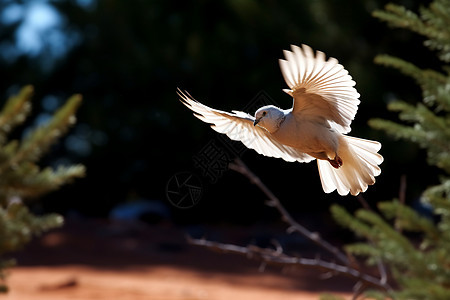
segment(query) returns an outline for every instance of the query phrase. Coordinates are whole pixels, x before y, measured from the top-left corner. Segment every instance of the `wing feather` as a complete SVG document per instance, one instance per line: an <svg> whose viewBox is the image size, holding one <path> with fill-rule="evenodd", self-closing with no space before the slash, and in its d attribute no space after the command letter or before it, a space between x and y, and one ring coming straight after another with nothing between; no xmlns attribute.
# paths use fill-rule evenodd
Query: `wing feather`
<svg viewBox="0 0 450 300"><path fill-rule="evenodd" d="M280 67L284 78L290 89L286 92L294 97L293 112L305 116L309 115L315 117L319 116L327 119L331 126L341 133L347 133L351 130L350 125L356 114L359 103L359 94L354 87L356 83L348 73L348 71L334 58L329 58L327 61L324 52L317 51L315 55L312 49L308 46L302 44L302 48L295 46L291 46L291 51L284 50L285 60L280 58Z"/></svg>
<svg viewBox="0 0 450 300"><path fill-rule="evenodd" d="M254 150L260 154L271 157L281 158L290 162L296 161L301 162L308 162L314 160L314 158L291 147L281 144L274 140L266 130L258 126L253 126L254 117L246 113L239 111L233 111L230 113L211 108L195 100L189 94L178 89L178 94L182 103L194 112L195 116L204 122L209 123L214 130L220 133L226 134L232 140L240 141L249 148Z"/></svg>

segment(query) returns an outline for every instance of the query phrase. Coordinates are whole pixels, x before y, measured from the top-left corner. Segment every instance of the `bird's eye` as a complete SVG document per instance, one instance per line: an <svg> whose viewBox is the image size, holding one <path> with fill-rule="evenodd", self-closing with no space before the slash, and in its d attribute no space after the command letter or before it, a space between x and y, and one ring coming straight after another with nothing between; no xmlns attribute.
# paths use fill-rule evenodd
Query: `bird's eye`
<svg viewBox="0 0 450 300"><path fill-rule="evenodd" d="M267 113L265 110L262 114L262 116L265 116Z"/></svg>

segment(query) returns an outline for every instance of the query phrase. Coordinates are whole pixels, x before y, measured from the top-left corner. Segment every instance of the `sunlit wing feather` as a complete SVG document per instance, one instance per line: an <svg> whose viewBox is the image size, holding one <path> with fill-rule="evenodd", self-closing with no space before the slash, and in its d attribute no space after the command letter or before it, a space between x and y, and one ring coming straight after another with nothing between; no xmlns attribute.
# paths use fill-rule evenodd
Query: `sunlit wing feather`
<svg viewBox="0 0 450 300"><path fill-rule="evenodd" d="M283 145L275 141L266 130L258 126L253 126L254 117L246 113L239 111L234 111L231 113L213 109L193 99L189 94L178 89L178 93L181 102L193 111L195 116L204 122L209 123L214 130L220 133L226 134L230 139L242 142L246 147L254 150L260 154L271 157L281 158L287 161L309 162L314 158L291 147Z"/></svg>
<svg viewBox="0 0 450 300"><path fill-rule="evenodd" d="M312 49L308 46L302 44L302 48L295 46L291 46L292 51L284 51L286 60L280 59L280 67L284 78L290 89L285 91L289 94L294 97L293 114L301 114L305 117L321 117L326 118L332 127L341 133L347 133L351 130L350 125L355 116L359 102L359 94L354 87L355 83L352 78L344 68L336 59L332 58L327 59L323 52L317 51L315 56Z"/></svg>

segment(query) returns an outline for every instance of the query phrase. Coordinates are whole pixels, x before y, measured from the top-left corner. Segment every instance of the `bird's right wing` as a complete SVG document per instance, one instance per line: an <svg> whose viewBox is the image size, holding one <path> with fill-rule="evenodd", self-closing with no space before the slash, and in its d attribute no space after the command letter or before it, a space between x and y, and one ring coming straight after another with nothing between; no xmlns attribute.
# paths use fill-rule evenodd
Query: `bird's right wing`
<svg viewBox="0 0 450 300"><path fill-rule="evenodd" d="M339 132L344 134L350 132L350 125L355 116L360 102L359 98L359 94L354 87L356 83L352 79L347 70L332 57L327 60L323 52L317 51L315 56L313 51L309 46L303 45L300 47L292 45L292 51L283 51L287 60L279 60L283 76L290 89L285 91L294 98L293 114L302 114L302 118L309 117L319 117L327 119L330 125Z"/></svg>
<svg viewBox="0 0 450 300"><path fill-rule="evenodd" d="M214 109L202 104L194 99L186 92L185 93L178 89L178 93L181 102L194 112L195 116L204 122L209 123L214 130L220 133L226 134L229 138L236 141L241 141L247 147L254 150L260 154L271 157L280 158L290 162L294 161L303 162L308 162L315 159L307 154L299 151L294 148L281 144L274 140L268 131L258 126L253 126L254 117L246 113L239 111L234 111L230 113Z"/></svg>

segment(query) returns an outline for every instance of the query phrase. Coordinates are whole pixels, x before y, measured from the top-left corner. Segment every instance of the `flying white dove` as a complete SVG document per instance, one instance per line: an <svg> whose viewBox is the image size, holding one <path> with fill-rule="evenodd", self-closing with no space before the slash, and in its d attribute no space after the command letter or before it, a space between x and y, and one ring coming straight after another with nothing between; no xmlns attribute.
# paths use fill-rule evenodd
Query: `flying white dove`
<svg viewBox="0 0 450 300"><path fill-rule="evenodd" d="M381 173L379 166L383 161L383 157L377 153L382 145L378 142L344 135L351 131L350 125L356 114L360 96L354 87L355 83L347 70L332 57L327 60L323 52L317 51L315 56L310 46L302 45L303 47L291 46L292 51L284 51L285 59L279 60L282 73L289 89L282 90L293 97L293 108L284 110L272 105L260 107L253 116L240 111L225 112L208 107L195 100L187 93L178 90L181 102L193 111L195 116L207 123L217 132L226 134L230 139L240 141L248 147L265 156L281 158L287 161L310 162L316 158L323 190L327 193L337 190L340 195L356 195L367 190L368 186L375 183L375 177Z"/></svg>

